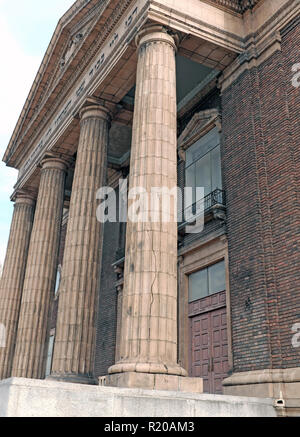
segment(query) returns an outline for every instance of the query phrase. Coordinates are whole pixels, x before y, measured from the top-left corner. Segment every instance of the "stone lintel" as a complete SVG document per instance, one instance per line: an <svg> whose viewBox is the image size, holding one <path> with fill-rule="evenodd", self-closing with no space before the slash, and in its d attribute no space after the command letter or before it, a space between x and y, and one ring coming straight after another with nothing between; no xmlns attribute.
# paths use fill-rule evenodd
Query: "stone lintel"
<svg viewBox="0 0 300 437"><path fill-rule="evenodd" d="M129 372L125 373L115 374L99 378L99 382L100 386L142 389L163 391L165 390L170 391L196 393L203 393L203 379L199 378L193 378L161 374L139 373L135 372Z"/></svg>

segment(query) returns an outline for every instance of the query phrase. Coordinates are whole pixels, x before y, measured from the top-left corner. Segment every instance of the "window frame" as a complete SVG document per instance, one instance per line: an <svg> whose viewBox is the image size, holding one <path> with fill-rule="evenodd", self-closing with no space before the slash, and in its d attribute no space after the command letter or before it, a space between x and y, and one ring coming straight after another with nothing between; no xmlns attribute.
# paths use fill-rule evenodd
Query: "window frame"
<svg viewBox="0 0 300 437"><path fill-rule="evenodd" d="M198 148L204 147L200 140L205 140L205 137L213 131L215 131L216 135L216 144L210 148L204 153L194 160L187 165L188 159L185 160L185 187L193 187L193 200L191 205L185 205L186 208L193 206L196 200L195 197L195 187L200 186L197 182L197 167L202 160L209 158L209 182L210 186L208 192L205 192L205 196L207 196L213 192L218 189L222 190L223 188L222 178L221 157L221 139L220 135L217 131L216 127L212 127L206 134L202 136L196 141L192 144L186 149L186 156L190 149L194 146L199 142ZM219 173L218 177L215 182L220 178L220 186L214 186L214 162L212 158L214 153L218 150L218 161L220 164L219 169ZM188 173L190 173L193 168L193 184L190 183Z"/></svg>
<svg viewBox="0 0 300 437"><path fill-rule="evenodd" d="M188 276L188 303L190 304L197 301L214 295L226 291L226 265L225 260L224 258L214 263L201 268L194 272L191 272ZM200 297L194 299L194 298L190 299L190 280L192 276L203 271L206 271L206 275L207 279L206 278L207 288L207 295ZM221 263L223 264L224 268L224 289L218 291L212 292L210 292L210 282L209 269L210 269Z"/></svg>

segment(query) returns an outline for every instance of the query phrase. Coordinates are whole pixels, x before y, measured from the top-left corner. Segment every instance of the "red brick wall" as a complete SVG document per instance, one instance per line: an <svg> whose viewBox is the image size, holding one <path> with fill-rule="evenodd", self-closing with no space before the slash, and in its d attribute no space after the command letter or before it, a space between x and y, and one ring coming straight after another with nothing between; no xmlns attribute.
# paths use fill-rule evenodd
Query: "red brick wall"
<svg viewBox="0 0 300 437"><path fill-rule="evenodd" d="M283 368L299 366L300 350L292 347L292 325L300 322L300 259L299 172L300 168L299 153L299 135L300 91L292 86L292 64L300 62L299 46L300 42L299 26L291 25L282 31L282 52L278 52L258 67L244 73L224 92L222 98L223 135L222 156L224 181L227 197L232 317L234 372L268 368Z"/></svg>
<svg viewBox="0 0 300 437"><path fill-rule="evenodd" d="M112 265L116 260L116 252L118 248L119 238L119 223L105 223L103 247L102 262L101 281L99 299L96 349L95 360L95 377L108 375L108 368L115 363L116 340L117 320L117 291L115 285L117 278Z"/></svg>

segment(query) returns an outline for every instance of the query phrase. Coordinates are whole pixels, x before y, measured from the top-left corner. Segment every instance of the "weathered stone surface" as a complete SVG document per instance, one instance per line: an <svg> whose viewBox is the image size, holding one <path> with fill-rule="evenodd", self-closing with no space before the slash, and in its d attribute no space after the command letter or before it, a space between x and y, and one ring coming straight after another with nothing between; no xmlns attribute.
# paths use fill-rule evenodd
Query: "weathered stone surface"
<svg viewBox="0 0 300 437"><path fill-rule="evenodd" d="M81 112L81 131L78 149L70 207L63 265L55 344L51 378L82 382L93 382L93 375L98 297L101 259L103 226L97 219L96 213L97 205L96 195L98 190L105 185L106 179L108 135L110 115L107 109L97 105L92 105L84 108Z"/></svg>
<svg viewBox="0 0 300 437"><path fill-rule="evenodd" d="M20 192L16 198L5 262L0 284L0 323L5 331L3 333L3 344L0 344L0 379L5 379L11 376L11 371L14 354L21 300L29 245L33 221L35 201L34 198L24 192Z"/></svg>
<svg viewBox="0 0 300 437"><path fill-rule="evenodd" d="M172 391L161 391L112 388L65 383L60 382L23 379L14 378L0 382L0 417L105 417L109 418L118 417L176 417L180 418L191 417L276 417L276 412L271 399L264 399L224 396L202 394L180 393Z"/></svg>
<svg viewBox="0 0 300 437"><path fill-rule="evenodd" d="M163 222L162 217L163 206L160 201L157 221L153 223L152 216L140 217L136 222L128 221L127 228L126 258L125 265L121 339L120 350L120 361L109 369L109 374L128 372L165 374L186 376L186 371L177 364L177 226L174 208L170 207L171 212L169 221ZM130 175L130 190L140 187L146 190L149 198L152 187L163 187L172 189L177 187L177 119L176 94L175 39L166 32L162 26L151 26L143 29L138 36L139 53L133 129ZM175 208L177 204L177 194L174 200ZM148 212L152 211L149 204Z"/></svg>
<svg viewBox="0 0 300 437"><path fill-rule="evenodd" d="M61 159L53 157L47 157L42 164L41 178L28 255L24 284L14 359L13 363L12 376L32 378L43 378L46 364L49 313L51 298L54 294L60 233L63 209L66 163Z"/></svg>

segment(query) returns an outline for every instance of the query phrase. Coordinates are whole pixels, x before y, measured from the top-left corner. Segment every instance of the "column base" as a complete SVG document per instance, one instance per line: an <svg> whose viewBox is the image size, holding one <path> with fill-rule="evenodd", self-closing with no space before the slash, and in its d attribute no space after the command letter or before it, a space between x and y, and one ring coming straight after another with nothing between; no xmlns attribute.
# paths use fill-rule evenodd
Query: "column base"
<svg viewBox="0 0 300 437"><path fill-rule="evenodd" d="M94 377L89 376L85 375L67 374L53 374L46 378L46 379L50 381L54 381L70 383L76 384L91 385L98 385L98 380Z"/></svg>
<svg viewBox="0 0 300 437"><path fill-rule="evenodd" d="M137 362L132 362L122 361L118 363L109 368L108 373L111 374L134 373L153 374L163 374L175 376L187 377L188 375L187 371L182 367L178 364L172 365L159 362L145 362L141 361Z"/></svg>
<svg viewBox="0 0 300 437"><path fill-rule="evenodd" d="M224 395L239 396L262 398L273 398L275 401L276 407L281 415L296 416L300 416L300 368L293 368L289 369L267 369L256 371L252 371L240 373L236 373L223 381L223 385Z"/></svg>
<svg viewBox="0 0 300 437"><path fill-rule="evenodd" d="M203 393L203 380L200 378L193 378L178 376L163 374L155 374L131 372L127 372L125 373L113 374L99 378L99 385L102 386L124 388L144 389L149 390L168 391L172 391L192 393Z"/></svg>

